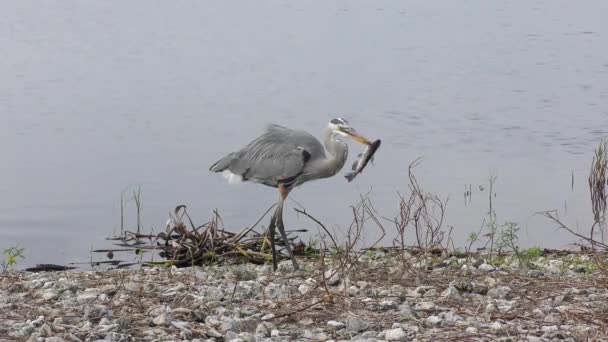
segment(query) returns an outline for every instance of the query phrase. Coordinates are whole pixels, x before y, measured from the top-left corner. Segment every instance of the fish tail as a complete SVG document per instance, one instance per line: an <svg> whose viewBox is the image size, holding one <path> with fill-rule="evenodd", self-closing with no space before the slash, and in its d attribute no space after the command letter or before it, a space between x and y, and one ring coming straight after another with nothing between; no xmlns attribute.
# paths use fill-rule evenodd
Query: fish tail
<svg viewBox="0 0 608 342"><path fill-rule="evenodd" d="M354 173L348 173L343 176L348 180L346 181L350 182L355 178L356 174Z"/></svg>

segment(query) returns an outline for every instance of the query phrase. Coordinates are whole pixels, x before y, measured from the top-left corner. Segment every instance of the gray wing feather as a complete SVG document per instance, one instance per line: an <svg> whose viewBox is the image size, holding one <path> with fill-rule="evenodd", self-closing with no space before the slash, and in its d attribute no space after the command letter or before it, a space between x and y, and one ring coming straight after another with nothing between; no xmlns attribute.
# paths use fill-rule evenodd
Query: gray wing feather
<svg viewBox="0 0 608 342"><path fill-rule="evenodd" d="M298 176L303 171L306 164L309 160L325 156L324 148L317 139L308 133L302 131L294 130L278 125L270 125L263 134L254 140L244 148L225 157L212 166L211 170L218 172L227 169L231 172L240 175L246 180L262 183L267 185L276 186L279 181Z"/></svg>

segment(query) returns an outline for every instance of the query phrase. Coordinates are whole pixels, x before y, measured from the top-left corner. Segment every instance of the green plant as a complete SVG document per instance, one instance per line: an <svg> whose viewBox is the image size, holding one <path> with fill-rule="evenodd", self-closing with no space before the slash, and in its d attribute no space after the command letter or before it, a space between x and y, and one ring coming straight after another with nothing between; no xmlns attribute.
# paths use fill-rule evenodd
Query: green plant
<svg viewBox="0 0 608 342"><path fill-rule="evenodd" d="M513 222L506 222L501 228L500 234L497 246L499 253L503 252L505 250L509 250L515 254L515 256L518 260L520 265L524 266L524 259L517 243L519 238L518 236L519 228L517 224Z"/></svg>
<svg viewBox="0 0 608 342"><path fill-rule="evenodd" d="M532 259L537 258L541 256L543 251L541 247L537 246L532 246L534 247L529 248L523 252L524 256L528 259Z"/></svg>
<svg viewBox="0 0 608 342"><path fill-rule="evenodd" d="M17 263L19 258L24 259L24 253L25 249L21 247L13 246L3 249L2 253L4 257L2 264L3 273L7 272L11 269L14 268Z"/></svg>
<svg viewBox="0 0 608 342"><path fill-rule="evenodd" d="M135 201L137 214L137 234L141 233L142 222L142 218L141 214L142 208L141 191L141 187L138 187L138 189L133 191L133 200Z"/></svg>
<svg viewBox="0 0 608 342"><path fill-rule="evenodd" d="M493 202L494 184L496 180L496 176L491 175L489 179L489 206L488 217L486 223L488 229L488 233L485 235L488 239L490 244L490 248L489 257L491 259L494 251L495 239L498 231L498 227L496 218L496 214L493 208Z"/></svg>

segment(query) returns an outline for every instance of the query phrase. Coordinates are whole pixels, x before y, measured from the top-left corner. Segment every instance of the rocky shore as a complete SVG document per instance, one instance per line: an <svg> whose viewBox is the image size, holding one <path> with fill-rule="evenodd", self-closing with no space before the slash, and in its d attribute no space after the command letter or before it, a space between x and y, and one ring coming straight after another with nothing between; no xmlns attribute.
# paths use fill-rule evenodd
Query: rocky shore
<svg viewBox="0 0 608 342"><path fill-rule="evenodd" d="M579 341L608 339L608 282L586 256L572 254L539 257L528 261L526 267L520 267L513 258L505 258L502 264L489 264L483 259L450 257L446 259L405 257L366 253L351 265L337 260L322 262L319 258L302 261L303 269L293 273L290 261L283 261L276 273L267 265L233 265L178 268L160 267L139 269L27 273L21 272L0 275L0 341L207 341L349 340L426 341L448 340L455 341Z"/></svg>

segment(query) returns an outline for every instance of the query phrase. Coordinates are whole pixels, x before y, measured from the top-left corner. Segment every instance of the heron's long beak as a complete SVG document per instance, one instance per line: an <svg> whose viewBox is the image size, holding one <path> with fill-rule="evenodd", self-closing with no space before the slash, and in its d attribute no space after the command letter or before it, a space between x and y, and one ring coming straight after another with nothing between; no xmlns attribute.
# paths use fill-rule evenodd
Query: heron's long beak
<svg viewBox="0 0 608 342"><path fill-rule="evenodd" d="M370 145L372 143L371 142L357 132L354 128L350 127L346 127L348 128L343 128L342 131L350 136L350 137L359 142L366 145Z"/></svg>

